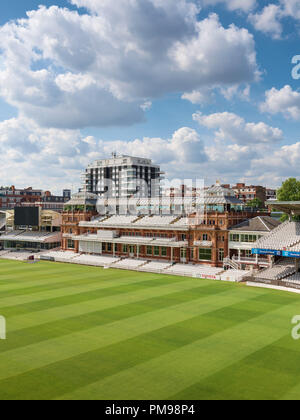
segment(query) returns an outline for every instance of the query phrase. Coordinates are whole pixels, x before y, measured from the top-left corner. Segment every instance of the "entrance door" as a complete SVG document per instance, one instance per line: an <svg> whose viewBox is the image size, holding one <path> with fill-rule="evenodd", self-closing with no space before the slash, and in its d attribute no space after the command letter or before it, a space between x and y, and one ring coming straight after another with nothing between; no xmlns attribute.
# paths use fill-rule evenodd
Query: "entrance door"
<svg viewBox="0 0 300 420"><path fill-rule="evenodd" d="M186 263L187 261L187 249L183 248L181 250L181 259L180 259L182 263Z"/></svg>
<svg viewBox="0 0 300 420"><path fill-rule="evenodd" d="M135 246L131 245L130 244L129 250L129 254L130 258L134 258L135 256Z"/></svg>

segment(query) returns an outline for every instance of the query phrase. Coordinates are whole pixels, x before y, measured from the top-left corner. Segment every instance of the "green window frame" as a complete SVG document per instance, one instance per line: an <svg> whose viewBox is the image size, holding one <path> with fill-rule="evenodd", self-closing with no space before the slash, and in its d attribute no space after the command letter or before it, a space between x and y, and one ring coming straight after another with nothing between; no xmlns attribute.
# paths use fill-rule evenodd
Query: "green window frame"
<svg viewBox="0 0 300 420"><path fill-rule="evenodd" d="M69 239L68 240L68 249L74 249L75 247L75 242L73 240Z"/></svg>
<svg viewBox="0 0 300 420"><path fill-rule="evenodd" d="M160 256L160 247L156 246L154 248L154 256Z"/></svg>
<svg viewBox="0 0 300 420"><path fill-rule="evenodd" d="M146 252L148 256L152 256L153 254L153 250L151 246L147 246L147 248Z"/></svg>
<svg viewBox="0 0 300 420"><path fill-rule="evenodd" d="M199 260L211 261L212 259L212 250L210 249L203 248L199 248Z"/></svg>
<svg viewBox="0 0 300 420"><path fill-rule="evenodd" d="M166 247L162 247L161 250L161 256L166 257L167 257L167 248Z"/></svg>

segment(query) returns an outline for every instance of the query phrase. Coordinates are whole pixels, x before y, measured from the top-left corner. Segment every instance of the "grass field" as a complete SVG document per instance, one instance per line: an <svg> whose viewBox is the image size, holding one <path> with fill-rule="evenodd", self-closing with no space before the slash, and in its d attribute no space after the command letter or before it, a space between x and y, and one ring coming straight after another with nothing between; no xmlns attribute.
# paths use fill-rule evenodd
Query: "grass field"
<svg viewBox="0 0 300 420"><path fill-rule="evenodd" d="M300 313L300 295L219 282L95 268L42 262L34 265L0 260L0 314L7 318L7 341L0 341L0 399L262 399L300 399L300 341L294 341L291 336L291 318Z"/></svg>

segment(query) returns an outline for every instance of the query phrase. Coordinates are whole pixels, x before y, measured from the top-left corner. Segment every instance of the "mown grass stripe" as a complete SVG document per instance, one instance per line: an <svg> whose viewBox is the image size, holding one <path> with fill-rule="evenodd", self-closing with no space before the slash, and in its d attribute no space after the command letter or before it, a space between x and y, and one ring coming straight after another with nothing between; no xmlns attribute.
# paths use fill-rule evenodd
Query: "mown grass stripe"
<svg viewBox="0 0 300 420"><path fill-rule="evenodd" d="M243 302L239 300L239 304L221 308L226 316L217 324L212 313L197 316L148 333L145 333L131 339L65 360L4 380L0 382L0 398L11 398L28 399L33 397L41 399L52 399L57 398L63 394L88 385L102 378L108 377L121 371L164 355L192 343L197 340L206 338L249 320L258 316L258 311L239 310ZM253 306L257 305L257 301L255 297L251 301ZM239 317L230 316L238 311ZM55 383L49 379L55 376ZM268 308L270 312L273 308L270 304ZM100 395L91 395L99 399ZM75 365L78 369L72 369ZM263 314L264 309L260 309ZM157 386L153 382L153 387ZM145 302L150 305L149 301Z"/></svg>
<svg viewBox="0 0 300 420"><path fill-rule="evenodd" d="M299 348L294 345L290 349L281 347L280 343L289 343L293 342L290 334L271 344L253 353L247 357L212 375L180 393L177 398L185 398L188 394L192 398L211 399L258 400L279 400L284 393L290 392L296 394L295 386L300 382ZM300 394L298 389L298 398L299 400Z"/></svg>
<svg viewBox="0 0 300 420"><path fill-rule="evenodd" d="M14 306L19 306L24 305L29 303L32 304L53 299L58 299L64 297L68 297L85 293L90 294L93 292L110 288L115 285L110 280L106 282L100 282L93 285L84 284L84 283L80 286L74 286L71 284L67 287L57 290L50 290L34 294L35 295L16 296L0 298L0 310L3 312L4 309ZM178 284L183 283L182 278L174 278L172 283ZM145 284L145 279L141 280L139 279L135 284L144 282ZM193 279L194 283L199 282L199 279ZM133 284L129 279L128 284ZM164 283L168 286L168 281ZM155 284L153 281L153 287ZM157 279L162 278L162 276Z"/></svg>
<svg viewBox="0 0 300 420"><path fill-rule="evenodd" d="M52 322L61 321L77 316L85 315L91 313L120 307L154 298L162 298L166 296L187 291L194 293L196 298L227 292L229 287L220 287L214 283L208 285L200 280L196 282L183 283L179 286L176 282L168 287L162 282L151 283L150 287L147 281L143 289L139 283L138 287L135 285L131 285L128 292L128 286L124 286L120 288L107 289L107 295L103 297L103 291L99 299L93 292L92 299L82 302L79 307L78 303L59 306L34 313L32 312L22 315L7 317L10 333L21 329L39 326Z"/></svg>
<svg viewBox="0 0 300 420"><path fill-rule="evenodd" d="M32 317L34 312L41 312L42 310L60 307L66 307L70 305L80 304L98 299L107 297L108 298L126 293L134 292L136 294L145 290L154 290L154 294L158 296L162 293L169 293L170 287L172 291L181 290L185 290L190 288L194 288L206 285L199 280L190 280L187 282L174 282L170 284L167 284L161 279L154 282L139 282L135 284L129 284L125 286L115 287L111 284L105 288L101 287L97 288L94 290L85 290L80 293L73 292L68 294L55 297L45 300L43 299L21 305L11 306L4 308L0 308L2 313L8 320L13 316L20 315L18 316L30 314Z"/></svg>
<svg viewBox="0 0 300 420"><path fill-rule="evenodd" d="M216 309L231 305L238 302L246 297L248 289L240 288L236 288L232 291L229 287L227 295L209 296L211 297L194 301L192 306L190 302L173 306L167 309L161 309L154 312L130 318L87 330L85 329L78 333L67 335L61 338L45 341L41 343L2 353L1 356L1 363L6 368L0 371L0 380L6 378L20 374L30 370L36 369L46 365L70 358L96 349L117 343L154 330L159 329L210 311ZM0 347L4 344L0 342Z"/></svg>
<svg viewBox="0 0 300 420"><path fill-rule="evenodd" d="M215 296L224 292L224 289L211 286L198 286L200 287L174 292L170 289L162 294L144 292L144 296L137 292L125 295L117 296L108 301L107 299L103 299L99 305L95 305L94 312L90 306L85 313L78 314L78 311L74 310L71 317L67 318L65 312L59 320L50 322L50 320L41 327L39 315L35 320L37 324L30 328L21 328L23 320L18 317L17 327L14 331L9 319L9 338L3 347L2 351L9 351L16 348L31 345L46 340L57 338L62 336L80 331L84 328L88 329L140 315L164 308L168 308L177 305L188 302L192 305L194 300L204 299L209 296ZM63 311L67 308L62 308Z"/></svg>
<svg viewBox="0 0 300 420"><path fill-rule="evenodd" d="M2 280L3 284L0 283L0 298L3 292L16 291L22 289L26 290L28 288L40 286L51 286L57 284L56 280L58 279L63 283L72 284L75 277L82 278L83 282L91 277L93 278L98 276L100 282L104 282L108 279L112 279L120 284L125 284L127 280L129 283L141 278L151 280L155 279L155 274L148 273L143 276L137 272L133 272L110 269L108 272L99 267L88 267L76 265L64 264L46 263L42 262L38 274L34 268L30 268L26 271L22 270L22 276L17 282L11 281L5 274L6 281ZM14 263L12 262L11 278L15 278L16 274L13 269ZM36 280L31 281L32 278L36 278ZM24 265L18 262L16 264ZM1 272L1 263L0 265L0 274Z"/></svg>
<svg viewBox="0 0 300 420"><path fill-rule="evenodd" d="M81 272L75 272L69 275L69 280L67 276L63 276L63 280L45 284L22 288L20 287L12 289L8 289L4 292L0 285L0 298L21 296L24 295L29 295L63 289L70 285L70 279L72 279L72 287L81 286L86 286L87 290L89 290L90 285L96 284L98 285L105 284L109 281L111 281L111 285L120 286L124 286L139 283L151 282L155 285L153 277L149 278L141 276L132 276L132 272L121 275L114 280L111 273L107 271L101 271L97 270L87 276L84 279ZM164 278L158 275L155 279L158 282L164 280L164 284L168 284L176 282L173 276L171 279L170 277ZM178 280L182 282L182 279Z"/></svg>
<svg viewBox="0 0 300 420"><path fill-rule="evenodd" d="M138 400L151 399L176 399L180 397L182 391L198 382L243 359L283 337L290 325L290 319L299 307L299 302L289 304L289 308L283 307L235 326L223 332L215 334L208 338L202 339L173 352L127 370L64 396L65 399L89 399L91 395L97 395L104 399L114 399L118 394L118 399L128 400L133 398Z"/></svg>

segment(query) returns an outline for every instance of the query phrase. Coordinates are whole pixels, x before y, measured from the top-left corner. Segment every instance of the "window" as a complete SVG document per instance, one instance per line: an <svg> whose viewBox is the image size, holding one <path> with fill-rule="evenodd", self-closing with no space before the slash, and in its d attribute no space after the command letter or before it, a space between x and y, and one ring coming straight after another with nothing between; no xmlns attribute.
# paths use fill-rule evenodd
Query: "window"
<svg viewBox="0 0 300 420"><path fill-rule="evenodd" d="M75 244L74 241L69 239L68 242L68 249L74 249L75 248Z"/></svg>
<svg viewBox="0 0 300 420"><path fill-rule="evenodd" d="M111 252L112 250L112 244L111 243L107 243L107 252Z"/></svg>
<svg viewBox="0 0 300 420"><path fill-rule="evenodd" d="M148 256L152 256L153 254L153 252L152 247L148 246L147 247L147 254Z"/></svg>
<svg viewBox="0 0 300 420"><path fill-rule="evenodd" d="M244 234L246 235L241 235L241 242L249 243L253 243L256 242L257 238L257 236L256 235L252 235Z"/></svg>
<svg viewBox="0 0 300 420"><path fill-rule="evenodd" d="M219 261L221 261L221 263L224 259L225 254L224 253L224 249L219 249Z"/></svg>
<svg viewBox="0 0 300 420"><path fill-rule="evenodd" d="M187 249L185 248L181 248L181 259L186 259L187 255Z"/></svg>
<svg viewBox="0 0 300 420"><path fill-rule="evenodd" d="M122 250L123 248L123 253L128 253L128 245L125 245L124 243Z"/></svg>
<svg viewBox="0 0 300 420"><path fill-rule="evenodd" d="M199 252L199 260L205 260L210 261L212 258L212 250L210 249L201 249L200 247Z"/></svg>
<svg viewBox="0 0 300 420"><path fill-rule="evenodd" d="M230 237L230 241L233 242L240 242L240 235L238 234L231 234Z"/></svg>
<svg viewBox="0 0 300 420"><path fill-rule="evenodd" d="M161 250L161 256L166 257L167 255L167 248L166 247L162 247Z"/></svg>
<svg viewBox="0 0 300 420"><path fill-rule="evenodd" d="M154 248L154 256L160 256L160 248L156 246Z"/></svg>
<svg viewBox="0 0 300 420"><path fill-rule="evenodd" d="M203 241L208 241L209 239L208 234L204 234L203 237Z"/></svg>

